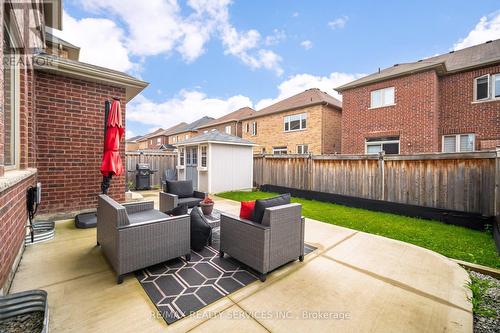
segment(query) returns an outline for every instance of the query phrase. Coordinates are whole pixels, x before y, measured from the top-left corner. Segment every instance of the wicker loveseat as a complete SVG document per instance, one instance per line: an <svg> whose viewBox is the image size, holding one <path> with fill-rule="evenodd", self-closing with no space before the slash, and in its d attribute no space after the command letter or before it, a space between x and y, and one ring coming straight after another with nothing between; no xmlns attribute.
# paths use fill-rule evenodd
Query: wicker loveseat
<svg viewBox="0 0 500 333"><path fill-rule="evenodd" d="M141 202L121 205L106 195L99 195L97 213L97 244L101 246L103 253L117 274L117 282L122 283L124 274L175 258L185 256L186 260L190 261L190 217L186 215L171 217L154 209L154 202Z"/></svg>

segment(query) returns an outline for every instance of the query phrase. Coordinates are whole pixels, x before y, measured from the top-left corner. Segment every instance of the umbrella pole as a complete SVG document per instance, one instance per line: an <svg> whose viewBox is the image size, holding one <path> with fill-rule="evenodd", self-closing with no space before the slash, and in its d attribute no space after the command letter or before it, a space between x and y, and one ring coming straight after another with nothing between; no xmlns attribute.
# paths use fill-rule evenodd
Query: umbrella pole
<svg viewBox="0 0 500 333"><path fill-rule="evenodd" d="M112 175L108 175L110 176L103 176L103 179L101 184L101 188L102 194L103 194L107 195L110 186ZM110 110L110 106L111 104L107 99L105 102L104 127L104 140L106 139L106 135L108 122L108 118Z"/></svg>

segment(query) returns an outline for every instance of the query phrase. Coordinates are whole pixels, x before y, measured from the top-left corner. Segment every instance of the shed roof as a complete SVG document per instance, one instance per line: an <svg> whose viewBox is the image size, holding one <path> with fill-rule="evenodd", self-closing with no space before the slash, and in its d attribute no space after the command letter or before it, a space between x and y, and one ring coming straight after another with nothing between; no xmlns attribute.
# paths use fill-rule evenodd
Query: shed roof
<svg viewBox="0 0 500 333"><path fill-rule="evenodd" d="M177 146L182 146L199 143L222 143L238 145L253 146L256 144L248 140L243 139L237 136L230 135L225 133L222 133L214 129L206 133L185 140L178 143Z"/></svg>

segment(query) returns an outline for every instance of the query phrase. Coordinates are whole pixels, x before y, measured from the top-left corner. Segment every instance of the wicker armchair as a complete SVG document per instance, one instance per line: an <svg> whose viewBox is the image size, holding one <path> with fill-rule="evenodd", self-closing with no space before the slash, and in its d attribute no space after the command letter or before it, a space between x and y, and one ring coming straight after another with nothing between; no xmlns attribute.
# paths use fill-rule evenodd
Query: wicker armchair
<svg viewBox="0 0 500 333"><path fill-rule="evenodd" d="M260 280L264 282L268 273L280 266L296 259L303 261L304 255L304 220L301 215L301 205L296 203L266 208L263 219L261 224L223 213L221 214L220 237L220 254L221 258L226 253L260 273Z"/></svg>
<svg viewBox="0 0 500 333"><path fill-rule="evenodd" d="M141 202L121 205L106 195L99 195L97 214L97 244L101 246L103 253L117 274L117 282L122 283L124 274L175 258L179 257L184 255L189 262L190 258L190 220L188 215L171 217L154 209L154 202Z"/></svg>
<svg viewBox="0 0 500 333"><path fill-rule="evenodd" d="M167 181L163 185L163 191L159 193L159 207L161 212L169 212L173 209L180 205L185 205L189 208L197 206L207 195L207 193L193 190L192 181ZM180 196L178 192L184 192L185 195Z"/></svg>

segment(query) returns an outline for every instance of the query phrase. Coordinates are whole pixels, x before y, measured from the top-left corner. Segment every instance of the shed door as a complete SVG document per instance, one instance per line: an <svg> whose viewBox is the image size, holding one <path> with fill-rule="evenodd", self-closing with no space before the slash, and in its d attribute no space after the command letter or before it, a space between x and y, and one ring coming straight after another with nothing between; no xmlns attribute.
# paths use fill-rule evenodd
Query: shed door
<svg viewBox="0 0 500 333"><path fill-rule="evenodd" d="M197 168L198 162L198 151L197 146L193 147L187 147L186 152L186 179L188 180L192 180L193 186L193 187L196 191L198 188L198 172Z"/></svg>

